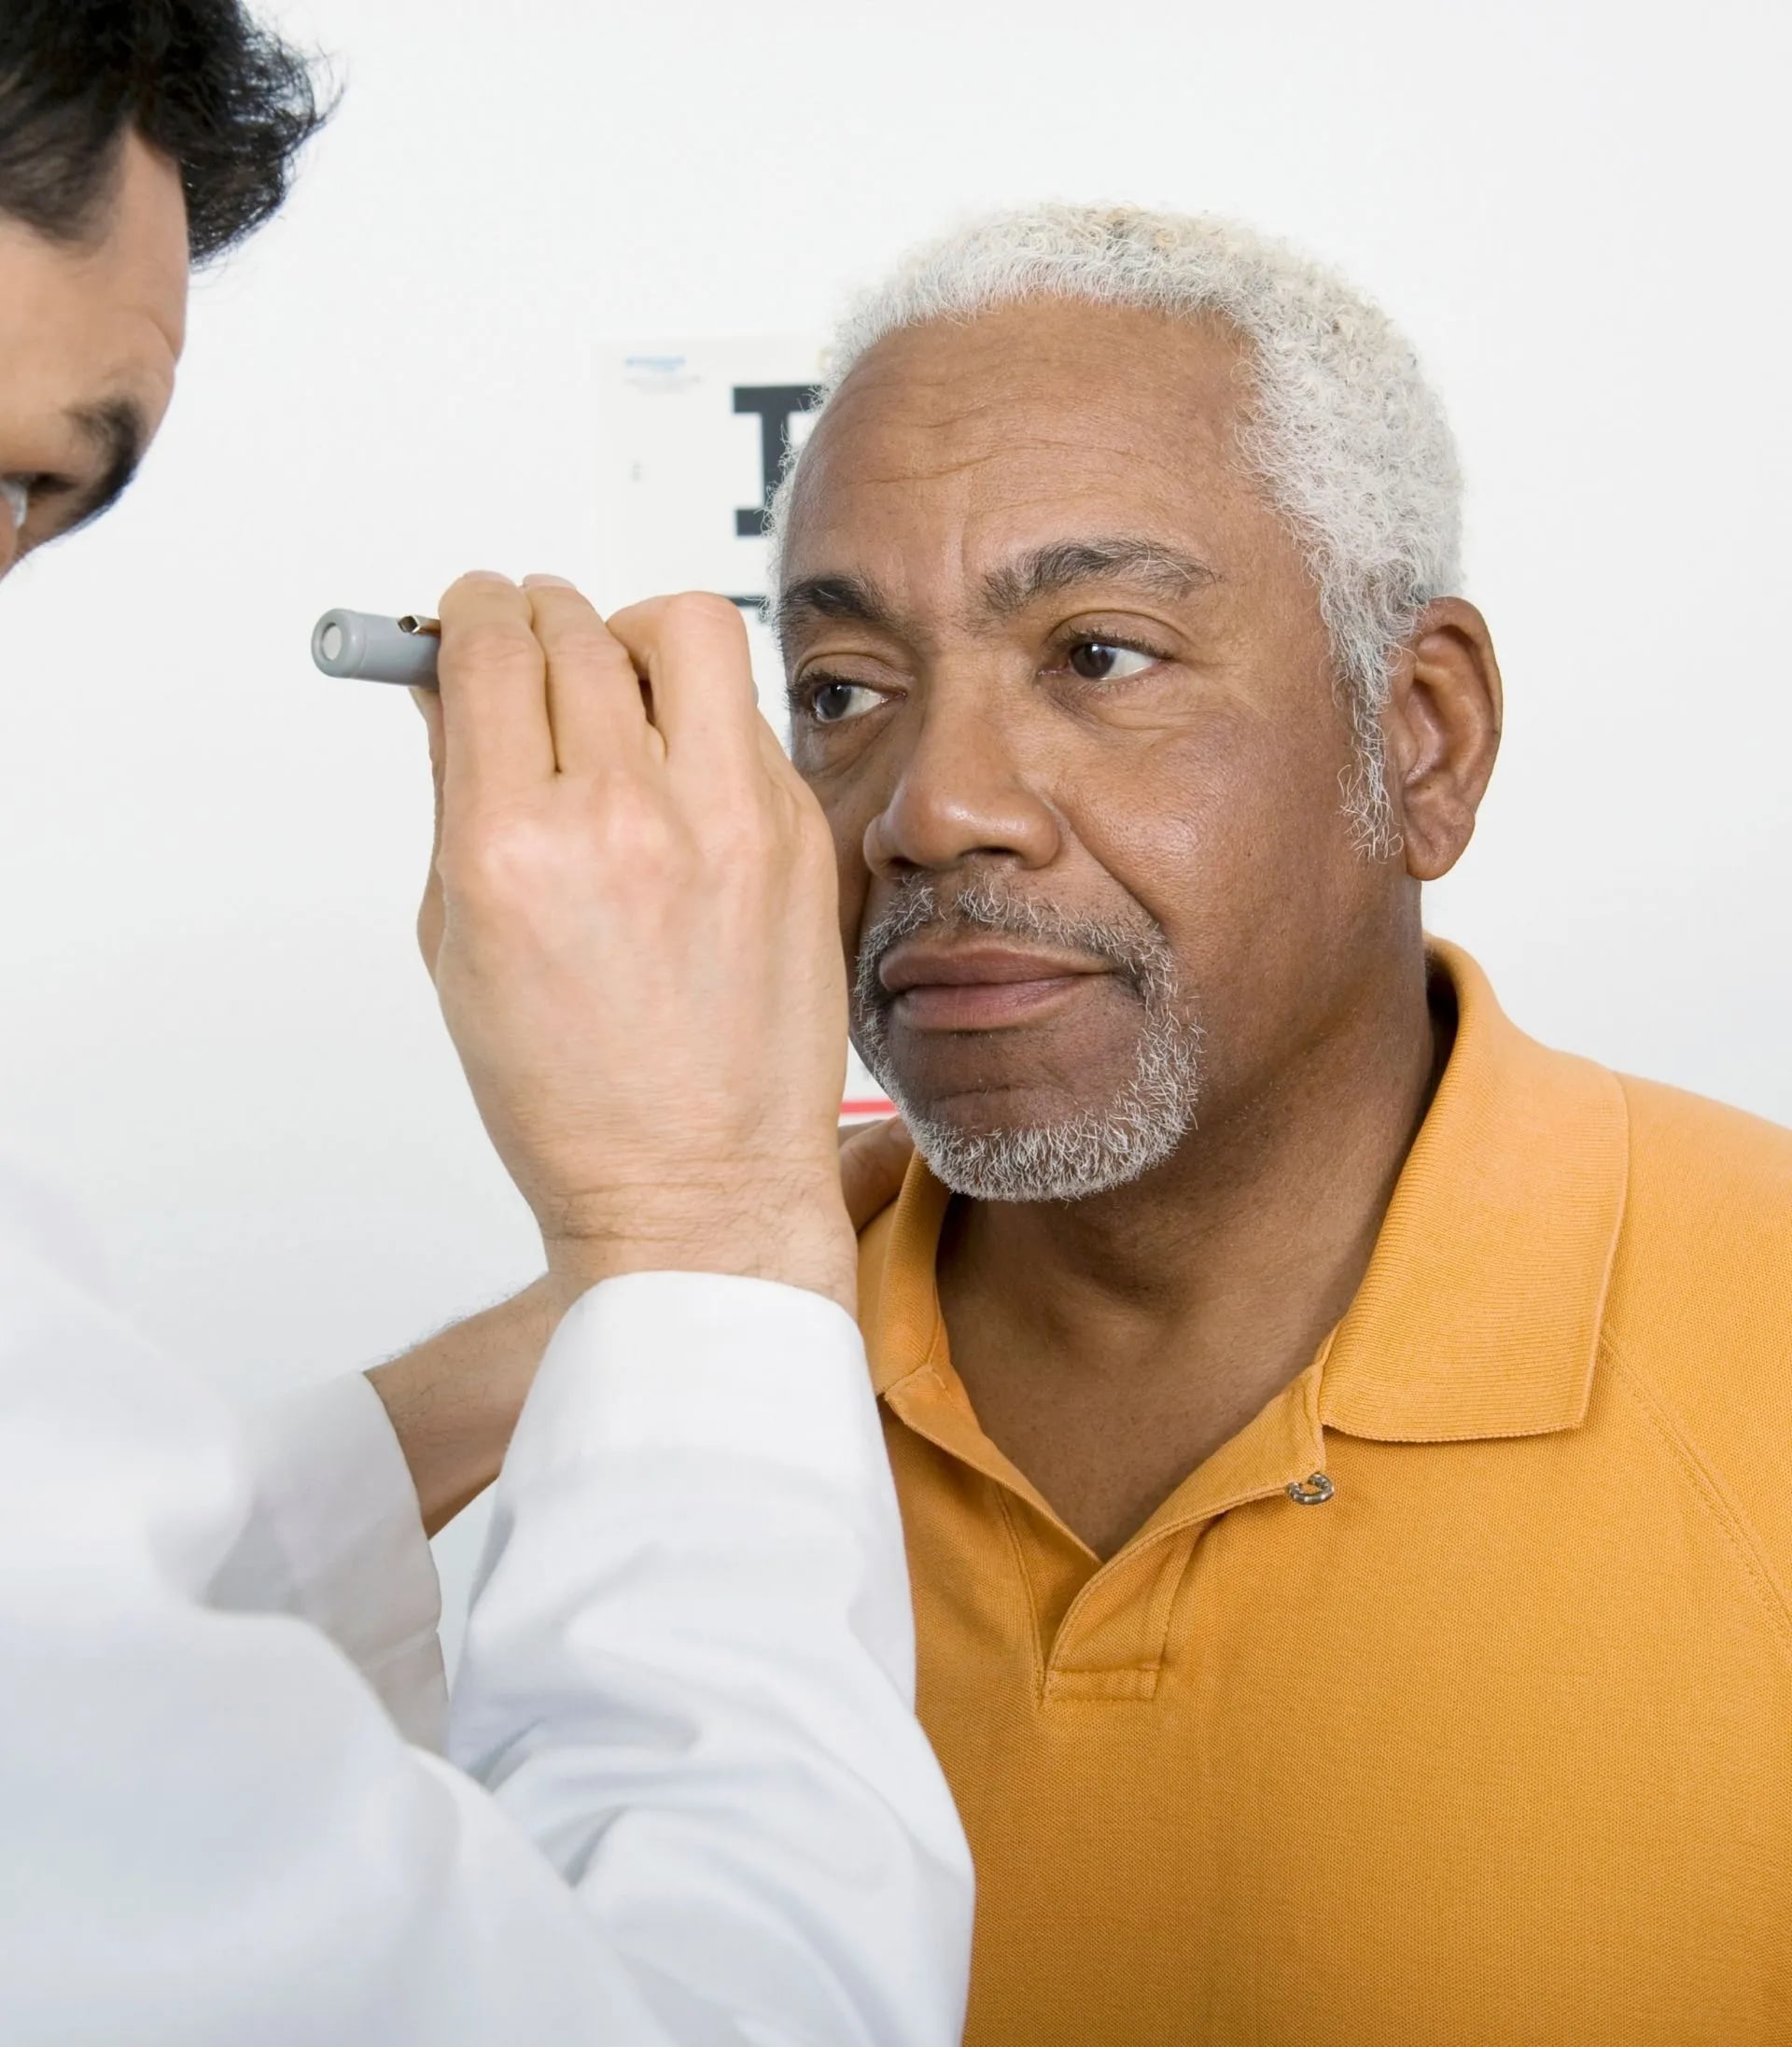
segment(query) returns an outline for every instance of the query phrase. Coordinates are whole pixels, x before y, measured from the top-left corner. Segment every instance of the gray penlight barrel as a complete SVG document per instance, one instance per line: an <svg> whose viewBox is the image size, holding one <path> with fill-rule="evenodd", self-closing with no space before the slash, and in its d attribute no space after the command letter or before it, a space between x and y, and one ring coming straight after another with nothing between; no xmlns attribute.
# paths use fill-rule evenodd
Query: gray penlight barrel
<svg viewBox="0 0 1792 2047"><path fill-rule="evenodd" d="M437 686L438 634L409 629L398 619L339 609L327 611L315 625L311 644L315 666L330 676L427 688Z"/></svg>

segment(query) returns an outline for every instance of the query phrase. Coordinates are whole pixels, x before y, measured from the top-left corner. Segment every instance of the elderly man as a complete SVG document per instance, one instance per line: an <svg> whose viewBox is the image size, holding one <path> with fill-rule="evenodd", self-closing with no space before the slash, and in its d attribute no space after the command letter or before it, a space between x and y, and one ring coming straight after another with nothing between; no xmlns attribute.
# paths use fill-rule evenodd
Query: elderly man
<svg viewBox="0 0 1792 2047"><path fill-rule="evenodd" d="M779 604L798 762L834 827L860 1049L909 1118L923 1161L862 1243L861 1305L901 1494L919 1608L921 1710L959 1802L981 1874L970 2039L978 2047L1661 2042L1784 2040L1792 1977L1792 1136L1743 1115L1539 1046L1507 1020L1471 959L1421 934L1421 889L1462 856L1495 761L1502 685L1484 620L1458 593L1459 478L1449 428L1404 340L1338 279L1236 226L1141 213L1054 209L986 222L914 259L847 325L814 432L782 495Z"/></svg>

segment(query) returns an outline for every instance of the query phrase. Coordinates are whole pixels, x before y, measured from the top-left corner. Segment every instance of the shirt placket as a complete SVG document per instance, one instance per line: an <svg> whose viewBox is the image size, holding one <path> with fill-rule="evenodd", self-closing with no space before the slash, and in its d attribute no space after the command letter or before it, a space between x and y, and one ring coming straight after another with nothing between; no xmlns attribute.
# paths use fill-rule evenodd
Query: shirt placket
<svg viewBox="0 0 1792 2047"><path fill-rule="evenodd" d="M886 1399L906 1425L987 1479L993 1485L1027 1586L1037 1630L1036 1661L1043 1702L1084 1700L1144 1701L1154 1697L1163 1664L1177 1591L1204 1530L1232 1508L1281 1494L1300 1505L1322 1505L1331 1497L1319 1409L1323 1351L1311 1367L1184 1481L1115 1556L1100 1563L983 1431L957 1376L936 1357L887 1391Z"/></svg>

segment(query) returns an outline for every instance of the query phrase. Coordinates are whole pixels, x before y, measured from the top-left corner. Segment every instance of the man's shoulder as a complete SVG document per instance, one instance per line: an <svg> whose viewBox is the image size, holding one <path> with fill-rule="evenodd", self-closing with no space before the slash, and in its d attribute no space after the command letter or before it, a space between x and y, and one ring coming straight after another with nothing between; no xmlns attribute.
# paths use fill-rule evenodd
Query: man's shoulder
<svg viewBox="0 0 1792 2047"><path fill-rule="evenodd" d="M1719 1291L1745 1314L1757 1307L1792 1308L1792 1130L1730 1106L1658 1083L1618 1076L1627 1109L1630 1157L1619 1262L1629 1254L1635 1268L1624 1276L1647 1289L1651 1276L1673 1281L1673 1297L1688 1303Z"/></svg>
<svg viewBox="0 0 1792 2047"><path fill-rule="evenodd" d="M1782 1478L1792 1442L1792 1130L1726 1105L1664 1086L1623 1077L1631 1140L1626 1202L1612 1270L1604 1325L1606 1359L1681 1451L1690 1481L1713 1490L1742 1522L1747 1542L1785 1584L1792 1579L1792 1508Z"/></svg>

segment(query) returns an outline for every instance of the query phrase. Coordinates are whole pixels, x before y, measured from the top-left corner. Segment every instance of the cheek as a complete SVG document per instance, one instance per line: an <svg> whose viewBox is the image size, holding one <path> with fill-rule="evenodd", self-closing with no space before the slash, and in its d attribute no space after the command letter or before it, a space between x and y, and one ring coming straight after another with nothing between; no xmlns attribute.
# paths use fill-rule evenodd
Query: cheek
<svg viewBox="0 0 1792 2047"><path fill-rule="evenodd" d="M1354 863L1337 777L1344 756L1333 746L1311 744L1257 720L1241 719L1199 734L1166 735L1110 789L1085 783L1076 802L1078 834L1093 855L1162 927L1188 986L1204 1003L1225 988L1283 971L1335 918L1338 888Z"/></svg>

